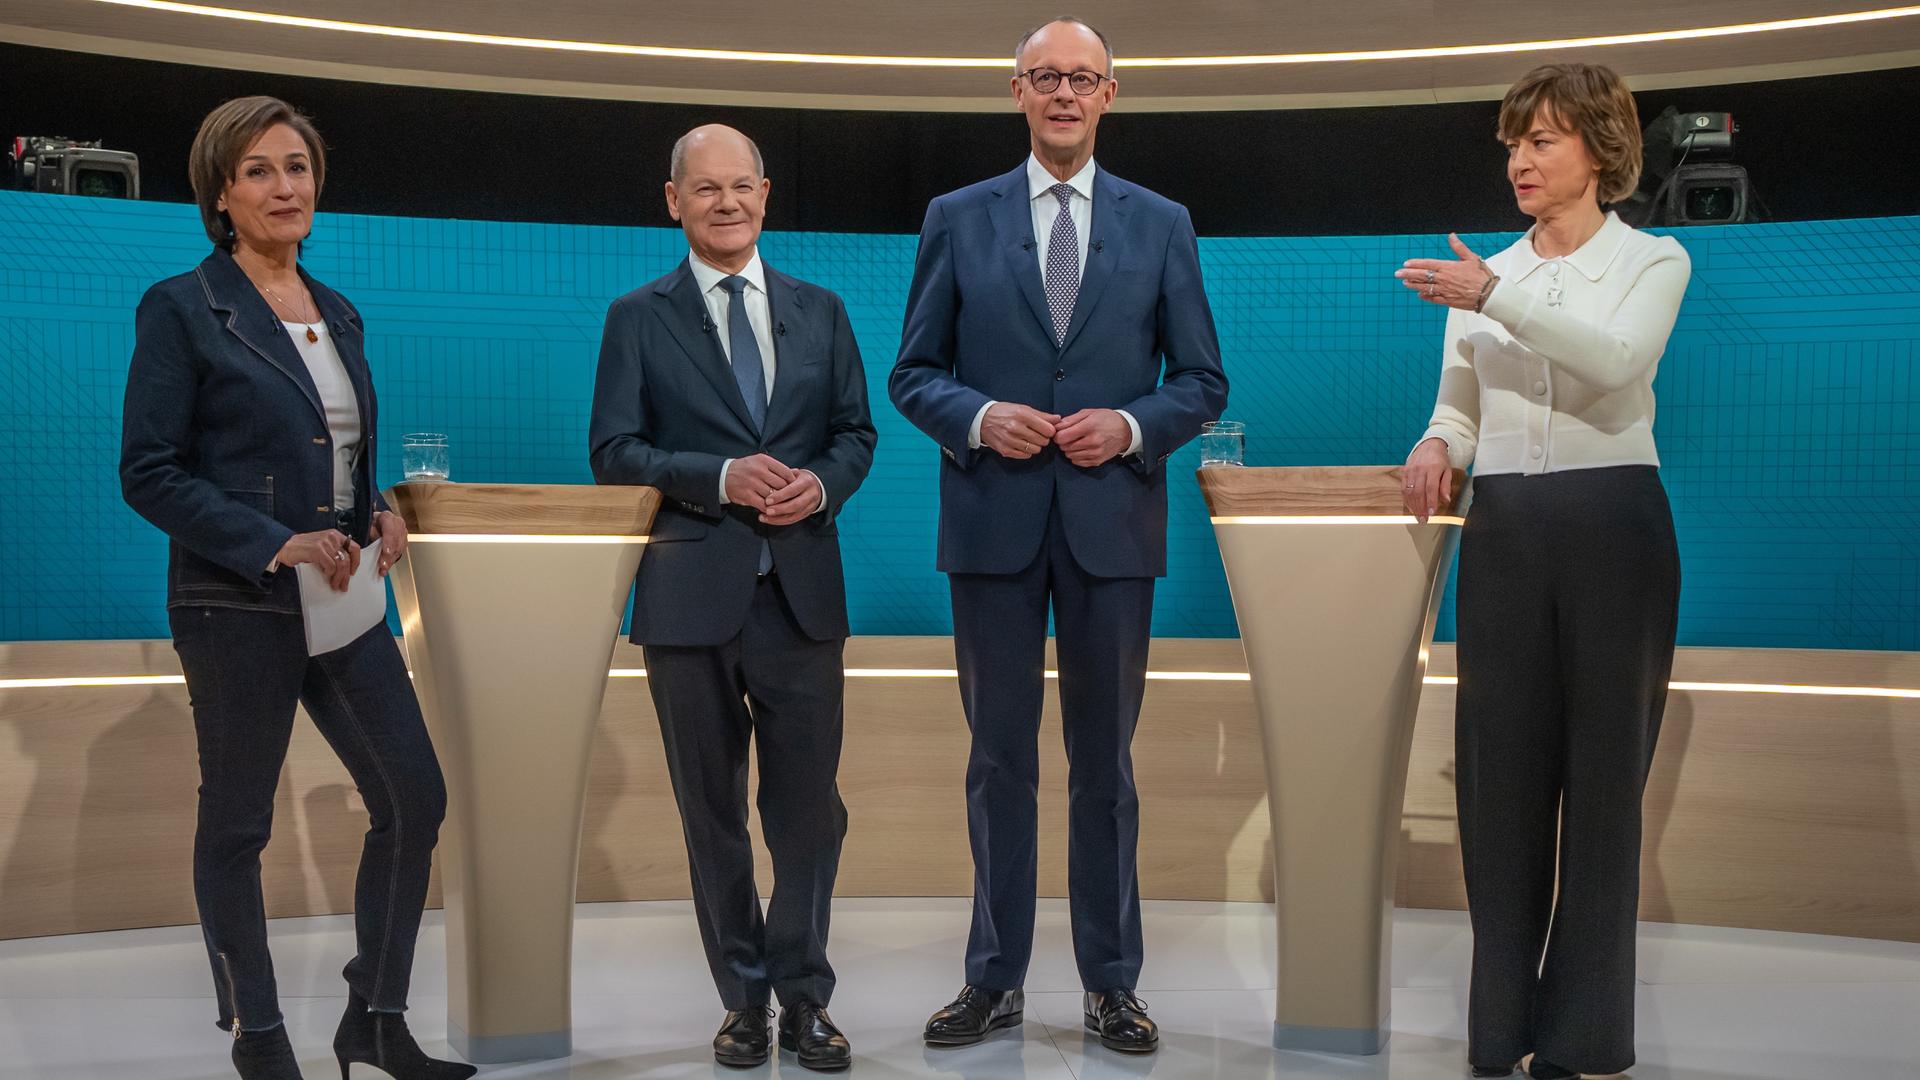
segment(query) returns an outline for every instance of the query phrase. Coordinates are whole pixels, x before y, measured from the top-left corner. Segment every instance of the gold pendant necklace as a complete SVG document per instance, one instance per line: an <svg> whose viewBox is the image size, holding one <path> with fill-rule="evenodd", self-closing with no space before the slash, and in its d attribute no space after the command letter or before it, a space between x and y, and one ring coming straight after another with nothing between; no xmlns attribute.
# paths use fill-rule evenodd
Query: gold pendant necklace
<svg viewBox="0 0 1920 1080"><path fill-rule="evenodd" d="M316 304L315 319L309 320L296 317L295 321L304 325L306 339L311 343L317 343L319 338L312 324L318 322L318 313ZM289 311L294 311L294 307L269 286L262 283L260 287L264 290L285 309Z"/></svg>

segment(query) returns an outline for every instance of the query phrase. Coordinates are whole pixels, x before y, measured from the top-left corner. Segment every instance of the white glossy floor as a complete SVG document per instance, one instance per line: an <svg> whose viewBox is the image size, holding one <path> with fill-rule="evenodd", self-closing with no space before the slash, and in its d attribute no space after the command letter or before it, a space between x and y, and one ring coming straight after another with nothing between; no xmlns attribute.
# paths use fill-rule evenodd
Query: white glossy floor
<svg viewBox="0 0 1920 1080"><path fill-rule="evenodd" d="M968 908L964 900L867 900L837 902L833 951L841 982L830 1012L854 1043L856 1077L1057 1078L1454 1078L1464 1076L1464 990L1469 943L1464 916L1449 912L1399 912L1396 928L1392 1043L1375 1059L1274 1052L1270 1048L1274 950L1270 910L1260 905L1153 902L1146 907L1147 960L1140 991L1164 1031L1158 1055L1124 1059L1083 1036L1063 901L1043 901L1025 1026L974 1047L932 1052L917 1037L926 1015L958 990ZM1920 945L1646 924L1640 928L1639 1064L1630 1075L1646 1080L1810 1079L1913 1080L1920 1075ZM196 1080L229 1076L226 1039L217 1030L197 927L0 942L0 1078L7 1080ZM568 1061L486 1067L484 1079L812 1076L789 1060L742 1072L713 1066L706 1044L721 1017L685 903L582 905L576 935L575 1056ZM310 1080L330 1080L336 1071L327 1048L345 993L337 972L352 948L346 917L277 921L272 938L290 1030ZM416 967L411 1023L431 1051L445 1054L445 966L439 912L429 912Z"/></svg>

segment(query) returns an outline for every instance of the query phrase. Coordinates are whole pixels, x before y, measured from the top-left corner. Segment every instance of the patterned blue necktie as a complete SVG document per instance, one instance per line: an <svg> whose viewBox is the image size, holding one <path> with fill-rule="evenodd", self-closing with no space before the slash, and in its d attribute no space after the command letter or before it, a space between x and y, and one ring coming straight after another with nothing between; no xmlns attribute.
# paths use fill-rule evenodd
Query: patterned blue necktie
<svg viewBox="0 0 1920 1080"><path fill-rule="evenodd" d="M1063 344L1072 315L1080 282L1077 235L1070 210L1070 202L1075 190L1069 183L1058 183L1048 189L1059 201L1060 208L1050 232L1045 272L1045 289L1057 346Z"/></svg>
<svg viewBox="0 0 1920 1080"><path fill-rule="evenodd" d="M767 396L762 354L748 318L744 294L748 281L739 274L723 278L720 284L730 295L728 319L729 354L734 376L756 430L763 429L767 405Z"/></svg>
<svg viewBox="0 0 1920 1080"><path fill-rule="evenodd" d="M748 318L745 301L746 279L738 274L723 278L720 283L730 296L728 308L729 354L734 376L756 429L763 430L768 405L762 354ZM757 572L762 577L772 570L774 563L770 544L763 539L759 553Z"/></svg>

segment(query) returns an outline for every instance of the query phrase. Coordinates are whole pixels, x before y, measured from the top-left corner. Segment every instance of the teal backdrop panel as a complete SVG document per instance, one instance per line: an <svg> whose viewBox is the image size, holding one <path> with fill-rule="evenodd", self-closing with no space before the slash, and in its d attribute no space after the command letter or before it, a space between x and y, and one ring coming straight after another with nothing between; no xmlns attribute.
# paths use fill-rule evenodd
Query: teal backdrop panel
<svg viewBox="0 0 1920 1080"><path fill-rule="evenodd" d="M1686 566L1680 638L1694 645L1920 650L1920 219L1882 219L1679 230L1696 272L1657 382L1659 442ZM194 266L208 246L193 207L0 191L0 639L164 638L164 539L122 505L117 484L119 422L135 304L151 282ZM610 299L665 272L686 253L680 234L667 230L321 215L304 259L311 271L352 298L366 318L382 419L379 477L397 481L402 432L447 433L457 481L588 483L585 431L603 313ZM1437 377L1442 314L1404 293L1390 273L1404 258L1445 253L1443 238L1425 237L1204 238L1200 249L1233 390L1228 415L1249 425L1248 462L1258 465L1395 463L1425 426ZM841 523L854 628L860 634L948 634L946 582L932 570L938 452L886 402L916 240L910 236L803 233L765 236L767 262L843 295L864 353L880 442L872 475ZM1172 458L1170 573L1156 592L1156 635L1232 636L1236 624L1193 471L1198 459L1191 445ZM1483 254L1513 241L1509 235L1466 237Z"/></svg>

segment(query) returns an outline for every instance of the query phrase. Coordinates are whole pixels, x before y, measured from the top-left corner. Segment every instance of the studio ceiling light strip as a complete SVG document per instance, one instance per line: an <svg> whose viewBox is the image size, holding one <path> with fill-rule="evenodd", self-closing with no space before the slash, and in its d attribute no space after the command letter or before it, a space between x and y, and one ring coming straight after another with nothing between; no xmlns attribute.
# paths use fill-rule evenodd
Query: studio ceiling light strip
<svg viewBox="0 0 1920 1080"><path fill-rule="evenodd" d="M948 57L780 52L646 45L488 34L369 23L160 0L86 0L94 3L268 25L447 43L563 51L637 57L792 64L976 69L1008 67L1011 57ZM1301 53L1119 58L1117 68L1168 68L1258 66L1428 59L1535 52L1682 41L1839 26L1920 16L1920 5L1720 26L1534 41L1396 49Z"/></svg>
<svg viewBox="0 0 1920 1080"><path fill-rule="evenodd" d="M1672 681L1669 688L1673 691L1847 697L1860 697L1920 700L1920 688L1726 682ZM83 677L0 679L0 692L5 690L184 685L183 675L87 676ZM956 668L895 668L846 668L845 677L862 679L957 679ZM1250 676L1243 672L1190 670L1148 671L1148 680L1187 682L1250 682ZM614 668L609 671L609 678L645 678L647 673L645 668ZM1458 676L1425 676L1426 685L1457 686ZM1058 670L1049 669L1044 673L1048 679L1058 679Z"/></svg>

